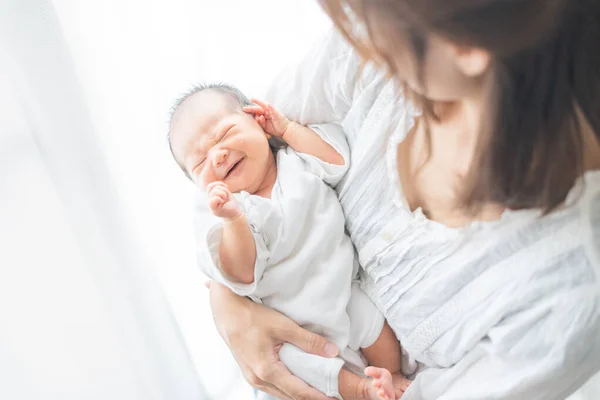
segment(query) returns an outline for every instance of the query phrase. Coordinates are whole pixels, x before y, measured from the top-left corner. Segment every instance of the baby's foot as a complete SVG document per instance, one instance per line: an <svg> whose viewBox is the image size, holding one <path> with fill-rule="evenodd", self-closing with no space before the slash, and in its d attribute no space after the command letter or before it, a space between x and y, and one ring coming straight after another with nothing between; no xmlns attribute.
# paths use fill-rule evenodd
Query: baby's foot
<svg viewBox="0 0 600 400"><path fill-rule="evenodd" d="M369 367L364 370L366 375L372 378L370 394L371 399L376 400L395 400L399 399L409 386L410 381L400 374L391 374L386 368Z"/></svg>
<svg viewBox="0 0 600 400"><path fill-rule="evenodd" d="M373 390L371 391L377 394L378 399L385 400L396 400L395 391L393 384L392 377L391 373L387 369L374 367L369 367L365 369L365 375L366 375L372 378L371 385Z"/></svg>

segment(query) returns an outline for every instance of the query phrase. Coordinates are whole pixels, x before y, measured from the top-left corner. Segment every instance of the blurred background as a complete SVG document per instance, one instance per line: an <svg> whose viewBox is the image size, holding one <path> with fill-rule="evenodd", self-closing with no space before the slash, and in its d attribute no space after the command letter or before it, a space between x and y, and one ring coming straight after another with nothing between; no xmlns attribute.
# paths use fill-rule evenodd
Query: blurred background
<svg viewBox="0 0 600 400"><path fill-rule="evenodd" d="M126 399L179 398L244 399L253 397L213 325L203 277L196 266L192 217L193 188L170 157L166 140L168 113L174 100L192 84L203 81L225 81L235 84L251 96L260 97L276 74L299 58L328 27L328 21L315 1L297 0L142 0L0 0L0 275L0 399L115 399L115 388Z"/></svg>

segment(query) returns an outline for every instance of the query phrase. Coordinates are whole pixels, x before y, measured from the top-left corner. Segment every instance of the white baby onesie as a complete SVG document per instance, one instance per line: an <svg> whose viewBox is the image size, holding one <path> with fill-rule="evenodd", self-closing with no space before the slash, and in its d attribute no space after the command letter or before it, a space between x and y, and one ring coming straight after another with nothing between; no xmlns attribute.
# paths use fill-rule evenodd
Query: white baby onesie
<svg viewBox="0 0 600 400"><path fill-rule="evenodd" d="M199 196L196 208L196 229L198 233L199 265L207 276L226 285L239 295L246 296L286 315L308 330L322 335L339 346L341 358L330 359L308 354L289 344L283 345L279 353L281 360L292 373L328 396L340 398L338 390L338 376L342 365L359 374L367 366L358 349L370 346L378 337L383 327L384 317L353 280L357 277L358 267L353 246L345 231L345 219L336 192L332 189L342 178L348 167L349 151L345 136L340 126L335 124L310 126L344 157L345 165L341 166L326 163L315 157L297 152L288 147L277 152L277 178L271 198L267 199L244 192L234 195L242 207L253 232L257 254L253 284L243 284L229 280L220 270L219 251L222 228L221 220L213 216L207 207L205 193Z"/></svg>

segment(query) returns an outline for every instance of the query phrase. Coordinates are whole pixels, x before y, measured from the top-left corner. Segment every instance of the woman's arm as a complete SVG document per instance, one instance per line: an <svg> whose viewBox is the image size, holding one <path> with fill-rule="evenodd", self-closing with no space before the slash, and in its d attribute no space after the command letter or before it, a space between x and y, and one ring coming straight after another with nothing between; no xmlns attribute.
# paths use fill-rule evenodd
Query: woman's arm
<svg viewBox="0 0 600 400"><path fill-rule="evenodd" d="M291 343L305 352L326 357L335 357L338 353L337 347L322 337L300 327L290 319L277 312L257 304L246 298L235 295L232 291L223 285L213 282L210 285L210 299L214 320L218 331L228 346L242 370L245 378L251 385L260 390L282 399L303 399L326 400L327 397L291 374L279 359L278 352L281 345L286 342Z"/></svg>

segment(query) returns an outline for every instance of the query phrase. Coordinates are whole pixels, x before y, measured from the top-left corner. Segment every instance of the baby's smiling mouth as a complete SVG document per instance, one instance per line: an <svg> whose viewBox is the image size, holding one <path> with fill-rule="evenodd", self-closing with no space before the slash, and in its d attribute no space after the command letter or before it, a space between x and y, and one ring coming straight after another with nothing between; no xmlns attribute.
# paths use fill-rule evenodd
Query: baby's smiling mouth
<svg viewBox="0 0 600 400"><path fill-rule="evenodd" d="M225 176L225 178L229 177L232 174L239 170L239 166L240 166L244 159L245 158L242 158L233 164L227 172Z"/></svg>

